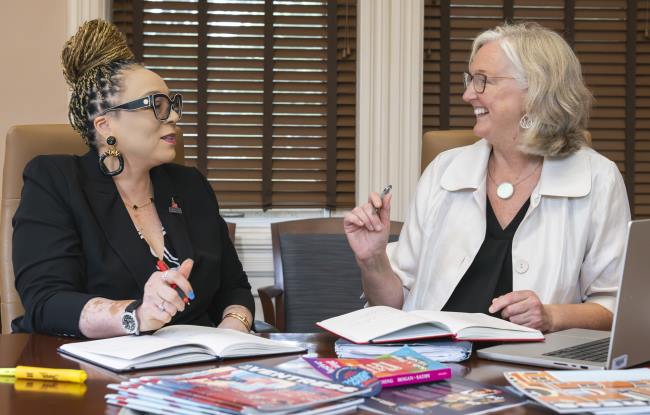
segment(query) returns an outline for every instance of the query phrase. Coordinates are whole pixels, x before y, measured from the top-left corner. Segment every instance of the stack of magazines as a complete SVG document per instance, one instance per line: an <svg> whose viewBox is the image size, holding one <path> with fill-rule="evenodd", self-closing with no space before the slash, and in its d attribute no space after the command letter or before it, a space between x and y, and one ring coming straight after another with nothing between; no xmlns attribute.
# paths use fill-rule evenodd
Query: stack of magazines
<svg viewBox="0 0 650 415"><path fill-rule="evenodd" d="M305 414L335 414L353 411L363 402L363 397L378 392L371 389L346 385L249 363L245 363L174 376L148 376L130 379L119 384L113 384L108 387L116 392L106 395L107 403L113 405L156 414L174 415L197 414L261 414L277 415L298 413Z"/></svg>
<svg viewBox="0 0 650 415"><path fill-rule="evenodd" d="M584 370L513 372L507 372L503 375L519 392L560 414L569 414L589 412L596 414L646 414L650 413L650 369L645 368L622 370Z"/></svg>
<svg viewBox="0 0 650 415"><path fill-rule="evenodd" d="M438 340L411 342L386 343L376 344L356 344L343 339L340 339L335 342L335 352L339 358L375 358L379 356L396 352L406 344L415 351L431 360L441 362L458 362L466 360L470 357L472 349L472 343L465 341L458 341Z"/></svg>

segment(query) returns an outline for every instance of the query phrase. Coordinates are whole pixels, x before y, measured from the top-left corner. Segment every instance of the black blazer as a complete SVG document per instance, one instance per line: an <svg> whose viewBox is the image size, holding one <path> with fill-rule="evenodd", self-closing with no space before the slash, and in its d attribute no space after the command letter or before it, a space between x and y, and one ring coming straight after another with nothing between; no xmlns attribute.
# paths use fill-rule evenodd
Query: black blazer
<svg viewBox="0 0 650 415"><path fill-rule="evenodd" d="M83 156L38 156L25 167L22 199L13 220L13 263L17 288L25 309L25 315L12 322L12 330L80 337L79 320L82 308L93 296L121 300L142 298L145 283L155 269L155 261L146 242L139 237L112 179L99 172L97 153L92 150ZM172 319L171 324L219 325L224 308L233 304L244 305L254 314L254 303L250 286L229 236L226 223L218 212L218 205L212 189L206 180L197 169L166 163L151 170L155 204L159 216L179 260L191 258L195 261L189 280L196 296L191 305ZM170 213L169 208L173 197L183 213Z"/></svg>

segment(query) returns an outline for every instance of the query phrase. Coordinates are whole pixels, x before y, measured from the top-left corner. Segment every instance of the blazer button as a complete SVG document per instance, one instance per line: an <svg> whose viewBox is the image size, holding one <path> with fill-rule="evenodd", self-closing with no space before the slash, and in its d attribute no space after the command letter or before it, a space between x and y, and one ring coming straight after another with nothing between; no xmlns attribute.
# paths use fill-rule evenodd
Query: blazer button
<svg viewBox="0 0 650 415"><path fill-rule="evenodd" d="M520 274L523 274L527 272L529 268L529 266L528 262L522 259L518 259L516 262L515 267L516 272Z"/></svg>

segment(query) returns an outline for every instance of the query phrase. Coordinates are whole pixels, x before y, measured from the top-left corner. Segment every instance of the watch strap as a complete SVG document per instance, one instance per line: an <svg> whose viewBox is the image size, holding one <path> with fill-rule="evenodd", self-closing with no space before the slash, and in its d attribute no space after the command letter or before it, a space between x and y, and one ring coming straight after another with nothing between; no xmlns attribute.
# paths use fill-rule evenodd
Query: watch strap
<svg viewBox="0 0 650 415"><path fill-rule="evenodd" d="M137 309L142 303L143 302L140 298L140 300L135 300L128 305L125 309L125 312L131 313Z"/></svg>
<svg viewBox="0 0 650 415"><path fill-rule="evenodd" d="M134 320L135 324L135 331L131 332L125 327L129 333L134 334L137 336L141 334L139 328L139 322L135 310L143 303L142 299L138 300L135 300L128 304L124 311L123 316L128 315Z"/></svg>

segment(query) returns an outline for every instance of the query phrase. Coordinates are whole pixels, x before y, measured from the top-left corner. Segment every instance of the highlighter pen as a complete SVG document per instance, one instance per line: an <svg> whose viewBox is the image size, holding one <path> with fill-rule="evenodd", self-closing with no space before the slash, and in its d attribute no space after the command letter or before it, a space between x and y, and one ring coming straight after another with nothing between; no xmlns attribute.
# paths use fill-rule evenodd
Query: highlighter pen
<svg viewBox="0 0 650 415"><path fill-rule="evenodd" d="M19 379L15 379L14 390L18 392L32 392L54 394L67 395L80 397L85 395L87 388L84 383L57 382L47 381L31 380Z"/></svg>
<svg viewBox="0 0 650 415"><path fill-rule="evenodd" d="M190 305L190 300L185 294L180 287L179 287L174 283L170 284L170 286L178 292L178 294L185 304ZM158 259L157 264L157 269L162 272L167 271L170 269L164 261Z"/></svg>
<svg viewBox="0 0 650 415"><path fill-rule="evenodd" d="M393 185L389 184L385 186L380 195L380 199L382 200L382 204L385 196L389 194L391 192L392 186ZM378 214L379 213L379 209L377 208L375 208L375 212Z"/></svg>
<svg viewBox="0 0 650 415"><path fill-rule="evenodd" d="M0 368L0 376L11 376L16 378L25 379L71 382L78 383L84 383L88 376L84 370L62 369L45 368L24 366L18 366L15 368Z"/></svg>

